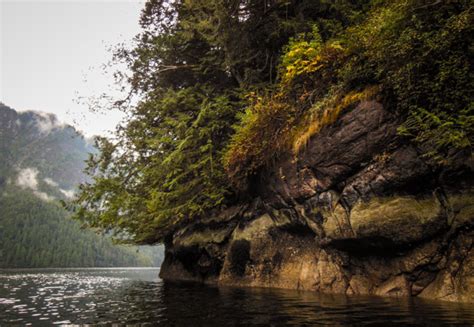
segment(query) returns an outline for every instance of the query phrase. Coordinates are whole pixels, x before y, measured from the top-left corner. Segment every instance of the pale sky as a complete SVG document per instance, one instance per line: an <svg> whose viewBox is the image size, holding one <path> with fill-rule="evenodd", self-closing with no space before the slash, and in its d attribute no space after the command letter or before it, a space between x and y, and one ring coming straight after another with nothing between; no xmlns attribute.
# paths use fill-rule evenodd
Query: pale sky
<svg viewBox="0 0 474 327"><path fill-rule="evenodd" d="M102 114L95 114L89 111L88 106L76 102L81 97L97 96L110 89L109 85L113 83L113 78L103 73L101 66L110 60L111 55L107 48L121 42L129 42L139 31L138 19L145 1L133 0L80 0L76 1L66 0L47 1L37 0L0 0L0 101L18 111L31 110L55 113L60 121L73 125L87 135L104 134L108 129L112 131L122 116L120 112L109 112Z"/></svg>

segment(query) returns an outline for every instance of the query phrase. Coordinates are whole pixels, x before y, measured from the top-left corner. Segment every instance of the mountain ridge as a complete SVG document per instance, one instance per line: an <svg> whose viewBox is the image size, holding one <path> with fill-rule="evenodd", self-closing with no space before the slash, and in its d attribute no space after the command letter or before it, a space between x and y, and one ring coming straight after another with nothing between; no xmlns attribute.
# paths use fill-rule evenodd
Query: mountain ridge
<svg viewBox="0 0 474 327"><path fill-rule="evenodd" d="M72 126L60 123L54 114L32 111L18 112L0 102L0 267L38 267L147 266L158 265L160 260L160 251L153 248L126 247L114 245L109 238L81 228L80 223L71 219L65 209L60 205L60 201L72 198L79 184L88 181L83 173L89 153L97 151L87 139Z"/></svg>

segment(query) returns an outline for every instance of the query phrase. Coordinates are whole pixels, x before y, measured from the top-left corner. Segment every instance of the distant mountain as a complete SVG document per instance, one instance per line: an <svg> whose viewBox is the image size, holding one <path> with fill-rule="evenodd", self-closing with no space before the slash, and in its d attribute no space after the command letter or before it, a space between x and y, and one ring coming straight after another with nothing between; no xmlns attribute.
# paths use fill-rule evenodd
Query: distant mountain
<svg viewBox="0 0 474 327"><path fill-rule="evenodd" d="M80 228L80 224L68 218L68 213L59 205L59 201L72 197L78 184L86 180L83 171L88 154L97 150L78 132L73 127L59 123L55 115L32 111L18 112L0 103L0 267L56 267L101 266L148 266L160 264L162 249L129 247L113 245L110 239Z"/></svg>

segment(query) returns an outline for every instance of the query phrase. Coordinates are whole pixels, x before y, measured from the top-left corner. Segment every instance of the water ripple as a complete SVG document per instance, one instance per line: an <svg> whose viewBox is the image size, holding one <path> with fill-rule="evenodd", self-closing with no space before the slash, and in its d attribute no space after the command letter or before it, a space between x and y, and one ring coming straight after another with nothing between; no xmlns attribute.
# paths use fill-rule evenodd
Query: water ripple
<svg viewBox="0 0 474 327"><path fill-rule="evenodd" d="M416 299L393 299L387 298L331 296L308 292L262 289L216 288L193 284L173 284L160 282L157 277L158 269L64 269L60 270L0 270L0 325L28 325L41 326L87 324L147 325L182 326L259 326L344 325L393 325L398 324L428 326L435 325L474 325L474 309L472 305L456 304L444 302L424 301Z"/></svg>

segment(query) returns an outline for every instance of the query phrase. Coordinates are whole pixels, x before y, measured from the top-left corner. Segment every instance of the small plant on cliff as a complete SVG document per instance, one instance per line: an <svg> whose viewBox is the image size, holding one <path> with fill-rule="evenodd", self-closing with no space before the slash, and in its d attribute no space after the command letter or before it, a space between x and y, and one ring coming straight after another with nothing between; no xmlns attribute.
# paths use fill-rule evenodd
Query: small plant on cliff
<svg viewBox="0 0 474 327"><path fill-rule="evenodd" d="M295 77L305 74L312 73L318 69L319 53L320 53L323 42L317 26L313 26L311 33L304 33L295 38L290 38L288 45L285 48L281 59L282 81L285 82L289 82L295 79Z"/></svg>

